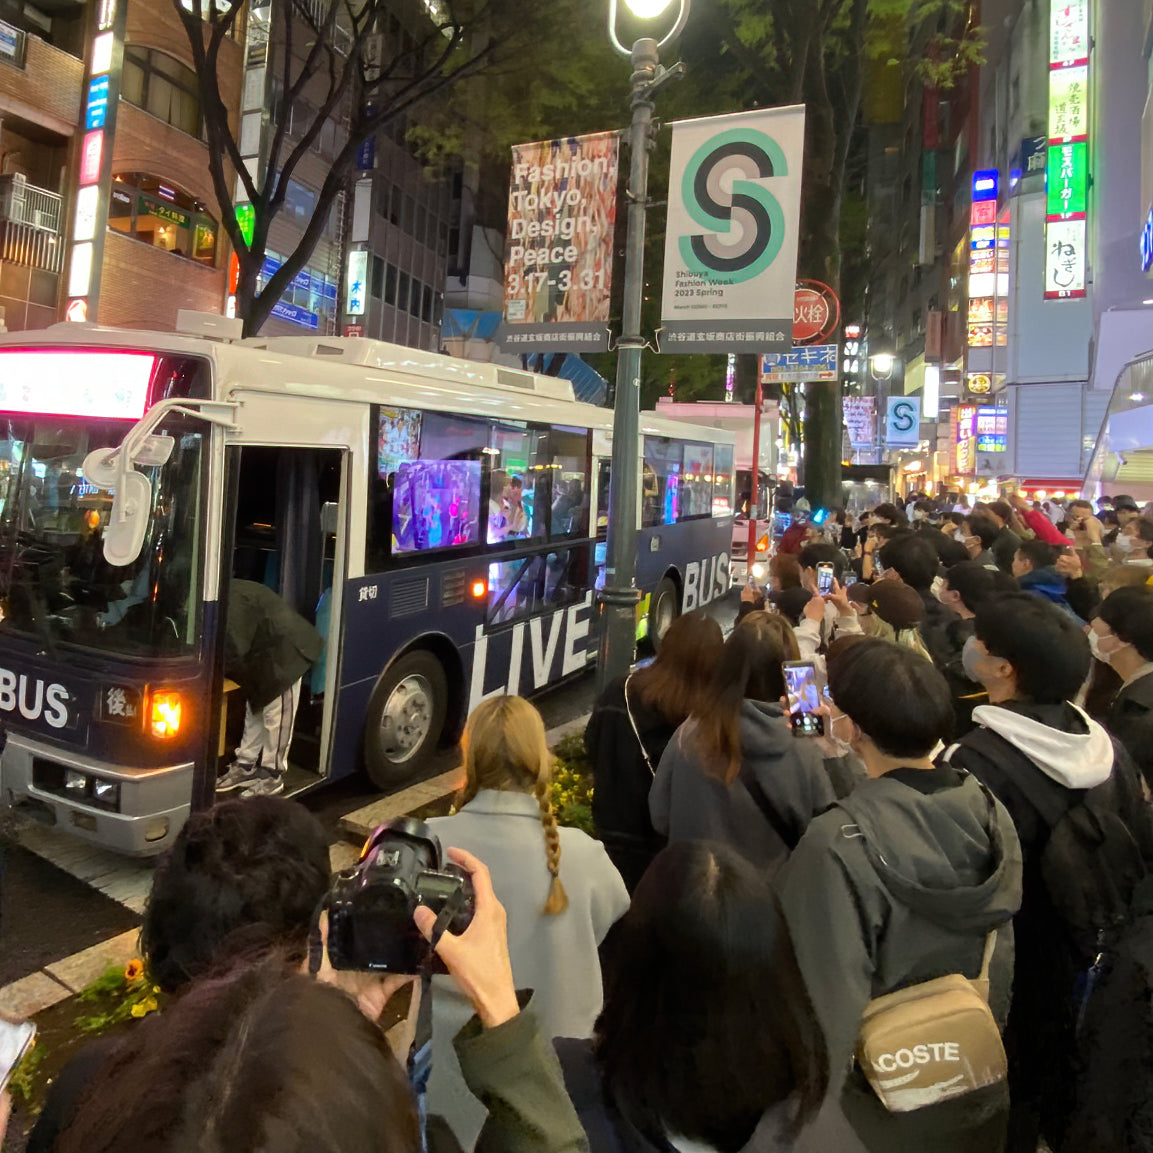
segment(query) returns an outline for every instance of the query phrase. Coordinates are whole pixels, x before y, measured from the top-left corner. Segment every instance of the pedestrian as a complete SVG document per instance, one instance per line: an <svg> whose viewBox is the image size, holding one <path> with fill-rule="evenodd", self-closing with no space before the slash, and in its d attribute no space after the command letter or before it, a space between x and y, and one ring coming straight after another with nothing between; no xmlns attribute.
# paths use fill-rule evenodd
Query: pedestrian
<svg viewBox="0 0 1153 1153"><path fill-rule="evenodd" d="M665 840L652 828L648 800L655 770L673 733L687 718L709 682L724 641L718 621L700 611L676 617L666 633L654 661L610 683L594 707L584 735L595 776L592 811L596 831L631 893Z"/></svg>
<svg viewBox="0 0 1153 1153"><path fill-rule="evenodd" d="M974 512L961 523L961 530L963 541L970 558L989 568L998 568L997 557L994 548L1000 536L1000 530L992 518L981 513Z"/></svg>
<svg viewBox="0 0 1153 1153"><path fill-rule="evenodd" d="M924 605L916 590L902 582L886 580L877 582L871 586L868 603L873 624L870 635L899 644L916 652L927 660L932 660L921 639L918 629L924 615Z"/></svg>
<svg viewBox="0 0 1153 1153"><path fill-rule="evenodd" d="M944 667L950 654L946 634L956 615L935 596L934 588L939 587L941 568L936 551L921 533L895 539L882 548L880 556L885 568L885 579L896 580L914 590L921 600L923 612L918 628L924 646L938 668Z"/></svg>
<svg viewBox="0 0 1153 1153"><path fill-rule="evenodd" d="M1074 987L1084 966L1079 945L1055 910L1041 868L1041 853L1058 818L1087 791L1118 774L1126 788L1132 766L1120 760L1106 730L1071 702L1085 681L1091 660L1089 642L1073 617L1047 600L1024 592L990 598L976 610L974 636L967 643L963 661L968 675L985 686L990 703L973 712L977 727L946 752L945 763L973 774L1006 806L1020 837L1025 864L1023 904L1015 921L1016 959L1013 1002L1006 1035L1013 1106L1011 1153L1035 1153L1039 1134L1059 1151L1074 1081Z"/></svg>
<svg viewBox="0 0 1153 1153"><path fill-rule="evenodd" d="M1021 542L1013 563L1012 574L1018 582L1021 591L1044 598L1076 618L1067 598L1067 582L1055 567L1058 556L1056 547L1039 539Z"/></svg>
<svg viewBox="0 0 1153 1153"><path fill-rule="evenodd" d="M934 751L951 734L953 711L948 686L932 664L908 648L872 638L848 648L829 664L830 737L837 745L850 747L863 761L869 777L811 824L777 878L777 889L809 997L828 1044L829 1090L865 1147L877 1153L994 1153L1001 1148L1009 1098L1004 1082L905 1113L888 1113L855 1062L863 1015L872 998L949 973L978 977L991 933L995 935L990 979L991 1007L1001 1023L1008 1005L1013 941L1008 925L1021 900L1021 854L1009 816L972 777L933 762Z"/></svg>
<svg viewBox="0 0 1153 1153"><path fill-rule="evenodd" d="M167 995L182 994L197 980L227 967L238 959L278 955L287 968L299 968L307 955L308 935L330 882L329 837L317 819L300 804L280 798L262 797L245 801L229 800L191 815L168 850L157 862L141 925L140 944L146 978ZM26 1153L51 1153L92 1080L128 1037L126 1026L138 1027L134 1018L83 1047L53 1080L26 1147Z"/></svg>
<svg viewBox="0 0 1153 1153"><path fill-rule="evenodd" d="M1122 680L1103 720L1106 727L1123 745L1144 777L1147 789L1153 794L1153 590L1147 586L1121 588L1111 594L1101 603L1087 633L1091 650L1098 661L1110 667Z"/></svg>
<svg viewBox="0 0 1153 1153"><path fill-rule="evenodd" d="M553 766L539 712L523 698L504 695L484 700L468 717L462 742L465 776L455 815L430 819L429 828L445 844L468 851L487 863L495 893L507 912L509 949L517 987L534 989L534 1011L545 1036L589 1036L603 1001L597 950L607 931L629 906L628 891L603 846L578 829L558 826L548 793ZM472 1150L485 1119L485 1110L469 1091L455 1054L453 1039L472 1013L467 997L446 977L433 977L432 1067L427 1096L429 1112L443 1116L465 1152Z"/></svg>
<svg viewBox="0 0 1153 1153"><path fill-rule="evenodd" d="M988 697L983 685L973 680L965 673L963 655L966 642L974 633L975 614L979 606L997 593L998 570L992 570L977 562L969 560L947 568L937 594L942 603L954 613L955 617L939 635L944 663L939 667L950 687L954 703L954 735L959 738L973 728L972 714L975 708L988 703Z"/></svg>
<svg viewBox="0 0 1153 1153"><path fill-rule="evenodd" d="M606 1005L591 1040L562 1039L555 1042L569 1092L584 1127L591 1153L662 1153L687 1149L713 1153L853 1153L855 1145L832 1109L818 1117L827 1075L823 1041L782 918L766 876L728 844L685 840L671 845L658 856L636 891L632 907L610 933L605 947Z"/></svg>
<svg viewBox="0 0 1153 1153"><path fill-rule="evenodd" d="M1113 543L1113 558L1120 563L1149 570L1153 576L1153 559L1150 555L1150 551L1153 546L1153 522L1134 516L1120 528Z"/></svg>
<svg viewBox="0 0 1153 1153"><path fill-rule="evenodd" d="M150 1015L99 1074L57 1146L60 1153L300 1153L419 1153L423 1146L416 1103L403 1067L376 1020L395 995L414 984L411 974L335 974L329 969L323 981L285 969L282 958L274 957L197 983L164 1013ZM462 991L466 989L474 1014L454 1041L458 1057L487 1113L486 1127L478 1146L485 1153L575 1153L583 1147L583 1132L527 996L518 997L509 960L504 914L483 864L467 853L451 852L453 862L471 874L476 913L464 934L442 933L435 950ZM431 909L420 907L413 918L427 940L437 920ZM356 999L344 990L348 976L376 991Z"/></svg>
<svg viewBox="0 0 1153 1153"><path fill-rule="evenodd" d="M797 600L790 603L790 609L794 610L799 606L805 614L797 627L796 639L802 659L812 659L837 636L861 632L860 621L843 594L843 589L853 575L846 554L832 543L807 545L798 558L801 572L802 585L814 598L818 592L819 566L826 565L832 567L833 585L821 603L812 602L811 611Z"/></svg>
<svg viewBox="0 0 1153 1153"><path fill-rule="evenodd" d="M1007 501L999 500L983 506L983 511L998 527L999 531L991 546L998 567L1004 572L1011 572L1015 554L1022 541L1022 537L1012 527L1015 518L1013 508Z"/></svg>
<svg viewBox="0 0 1153 1153"><path fill-rule="evenodd" d="M1059 531L1052 522L1039 508L1031 507L1028 501L1019 495L1010 498L1009 502L1016 511L1025 527L1039 540L1059 547L1070 546L1073 542Z"/></svg>
<svg viewBox="0 0 1153 1153"><path fill-rule="evenodd" d="M267 586L254 582L232 578L229 587L225 636L224 673L239 685L245 697L245 720L243 736L230 766L216 783L217 793L242 789L242 797L275 795L283 791L303 675L321 656L325 642L317 630Z"/></svg>
<svg viewBox="0 0 1153 1153"><path fill-rule="evenodd" d="M649 798L653 826L672 840L716 840L731 844L758 866L776 869L799 839L810 819L836 799L831 782L813 740L794 737L781 700L786 696L782 662L799 658L793 631L781 616L755 612L744 619L726 641L709 685L698 700L690 717L677 731L661 759Z"/></svg>

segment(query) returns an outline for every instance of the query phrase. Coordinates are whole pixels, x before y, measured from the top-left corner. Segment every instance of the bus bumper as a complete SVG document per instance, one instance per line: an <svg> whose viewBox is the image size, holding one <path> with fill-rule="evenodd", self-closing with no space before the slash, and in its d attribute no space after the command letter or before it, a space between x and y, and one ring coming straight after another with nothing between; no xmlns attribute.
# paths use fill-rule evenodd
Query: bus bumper
<svg viewBox="0 0 1153 1153"><path fill-rule="evenodd" d="M169 848L190 813L194 764L190 763L143 770L115 769L72 752L64 752L10 732L0 758L0 796L5 806L96 845L131 856L153 856ZM98 781L104 796L98 801L93 796Z"/></svg>

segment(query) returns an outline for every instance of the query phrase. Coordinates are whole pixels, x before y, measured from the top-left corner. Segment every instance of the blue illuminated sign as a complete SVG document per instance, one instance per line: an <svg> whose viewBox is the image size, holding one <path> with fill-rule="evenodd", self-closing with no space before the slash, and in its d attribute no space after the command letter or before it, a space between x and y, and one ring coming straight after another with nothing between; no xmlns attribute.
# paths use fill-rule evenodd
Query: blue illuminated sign
<svg viewBox="0 0 1153 1153"><path fill-rule="evenodd" d="M314 330L318 328L319 319L317 314L284 301L277 301L271 311L271 315L298 325Z"/></svg>
<svg viewBox="0 0 1153 1153"><path fill-rule="evenodd" d="M1153 209L1151 209L1144 225L1140 239L1141 265L1143 272L1148 272L1153 266Z"/></svg>
<svg viewBox="0 0 1153 1153"><path fill-rule="evenodd" d="M108 104L109 86L109 79L108 74L94 78L89 82L86 115L86 130L103 128L105 124Z"/></svg>
<svg viewBox="0 0 1153 1153"><path fill-rule="evenodd" d="M999 174L997 170L980 170L973 173L972 182L972 198L974 202L998 200Z"/></svg>

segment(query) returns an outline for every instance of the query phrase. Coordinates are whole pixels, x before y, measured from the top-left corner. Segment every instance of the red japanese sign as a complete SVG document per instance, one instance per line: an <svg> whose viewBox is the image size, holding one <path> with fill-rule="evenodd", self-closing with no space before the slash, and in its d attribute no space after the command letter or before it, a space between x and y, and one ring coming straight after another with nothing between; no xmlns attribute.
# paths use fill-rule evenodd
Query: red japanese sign
<svg viewBox="0 0 1153 1153"><path fill-rule="evenodd" d="M800 280L797 284L794 307L793 345L806 345L826 342L836 330L840 322L840 304L837 296L829 286L814 280Z"/></svg>

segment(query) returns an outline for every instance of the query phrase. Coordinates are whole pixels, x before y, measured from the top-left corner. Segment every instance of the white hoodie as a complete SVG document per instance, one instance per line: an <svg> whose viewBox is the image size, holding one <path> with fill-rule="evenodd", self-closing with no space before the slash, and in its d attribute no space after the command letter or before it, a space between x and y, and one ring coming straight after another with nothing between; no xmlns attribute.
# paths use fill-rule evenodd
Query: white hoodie
<svg viewBox="0 0 1153 1153"><path fill-rule="evenodd" d="M1057 783L1071 789L1087 789L1103 783L1111 775L1114 762L1114 747L1107 731L1076 705L1071 705L1085 722L1088 732L1080 734L1056 729L1015 711L995 706L980 706L972 712L974 721L1000 735L1033 761L1036 766Z"/></svg>

